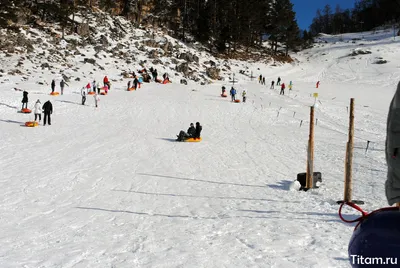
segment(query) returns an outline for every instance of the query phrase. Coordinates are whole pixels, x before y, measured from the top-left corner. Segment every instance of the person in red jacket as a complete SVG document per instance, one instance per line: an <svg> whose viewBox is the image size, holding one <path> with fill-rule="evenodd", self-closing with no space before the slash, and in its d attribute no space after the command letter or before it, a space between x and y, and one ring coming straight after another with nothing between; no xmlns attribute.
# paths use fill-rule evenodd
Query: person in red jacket
<svg viewBox="0 0 400 268"><path fill-rule="evenodd" d="M104 88L107 84L109 90L110 88L110 84L109 80L107 76L105 76L103 80L104 86Z"/></svg>
<svg viewBox="0 0 400 268"><path fill-rule="evenodd" d="M285 85L285 83L283 83L282 82L281 87L280 95L284 95Z"/></svg>

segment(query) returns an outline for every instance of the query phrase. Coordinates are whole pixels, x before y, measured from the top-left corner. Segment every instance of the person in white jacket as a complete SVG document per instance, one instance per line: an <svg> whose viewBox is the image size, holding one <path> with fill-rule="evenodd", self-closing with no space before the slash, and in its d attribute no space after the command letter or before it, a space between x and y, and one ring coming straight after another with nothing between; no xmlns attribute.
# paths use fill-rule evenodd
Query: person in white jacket
<svg viewBox="0 0 400 268"><path fill-rule="evenodd" d="M93 94L94 98L95 104L96 109L98 106L98 102L100 101L100 97L98 95L96 91L94 95Z"/></svg>
<svg viewBox="0 0 400 268"><path fill-rule="evenodd" d="M40 100L38 99L35 104L34 107L34 113L35 117L34 121L37 121L37 118L39 118L39 123L41 120L42 107Z"/></svg>
<svg viewBox="0 0 400 268"><path fill-rule="evenodd" d="M87 96L86 89L84 86L81 90L82 101L82 105L85 105L86 99L86 94Z"/></svg>

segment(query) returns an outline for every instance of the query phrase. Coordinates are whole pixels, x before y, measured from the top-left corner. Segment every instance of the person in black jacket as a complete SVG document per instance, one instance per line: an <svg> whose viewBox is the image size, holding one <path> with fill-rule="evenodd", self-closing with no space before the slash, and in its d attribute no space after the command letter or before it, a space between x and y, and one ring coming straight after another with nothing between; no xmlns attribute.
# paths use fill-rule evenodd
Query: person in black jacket
<svg viewBox="0 0 400 268"><path fill-rule="evenodd" d="M199 122L196 122L196 129L194 137L196 139L198 139L202 136L200 136L202 129L202 127Z"/></svg>
<svg viewBox="0 0 400 268"><path fill-rule="evenodd" d="M52 94L54 92L55 88L55 80L53 79L51 83Z"/></svg>
<svg viewBox="0 0 400 268"><path fill-rule="evenodd" d="M44 124L45 126L48 118L48 124L51 125L51 120L50 115L52 114L53 110L52 103L48 100L49 101L45 102L42 108L44 113Z"/></svg>
<svg viewBox="0 0 400 268"><path fill-rule="evenodd" d="M23 91L22 107L23 110L24 108L24 104L26 109L27 109L28 105L28 93L27 91Z"/></svg>
<svg viewBox="0 0 400 268"><path fill-rule="evenodd" d="M177 141L183 141L188 138L194 137L196 134L196 130L193 123L191 123L189 128L188 128L187 132L184 132L182 129L179 134L178 136L177 134Z"/></svg>

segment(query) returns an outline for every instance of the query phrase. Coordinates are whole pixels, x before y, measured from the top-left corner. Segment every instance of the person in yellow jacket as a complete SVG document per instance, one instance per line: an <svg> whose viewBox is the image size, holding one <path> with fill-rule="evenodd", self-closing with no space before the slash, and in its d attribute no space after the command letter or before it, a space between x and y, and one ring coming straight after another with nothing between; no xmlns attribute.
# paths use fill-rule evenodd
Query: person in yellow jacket
<svg viewBox="0 0 400 268"><path fill-rule="evenodd" d="M242 94L243 102L246 102L246 93L247 95L246 90L243 90Z"/></svg>

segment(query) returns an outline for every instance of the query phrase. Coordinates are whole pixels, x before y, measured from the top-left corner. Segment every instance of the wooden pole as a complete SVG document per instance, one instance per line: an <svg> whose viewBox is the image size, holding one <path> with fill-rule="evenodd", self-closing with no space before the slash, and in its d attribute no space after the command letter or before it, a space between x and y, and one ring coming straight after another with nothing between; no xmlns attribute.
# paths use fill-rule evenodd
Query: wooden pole
<svg viewBox="0 0 400 268"><path fill-rule="evenodd" d="M306 182L306 188L308 189L313 188L313 170L314 150L314 106L311 106L310 113L310 123L309 136L307 158L307 163Z"/></svg>
<svg viewBox="0 0 400 268"><path fill-rule="evenodd" d="M352 200L352 169L354 141L354 98L351 98L350 103L349 127L349 131L348 140L346 151L345 172L344 198L345 203L346 202L351 202Z"/></svg>

